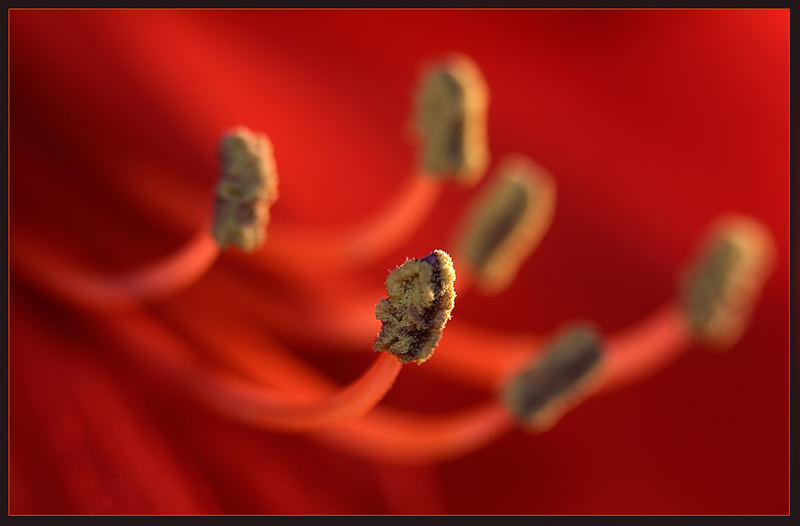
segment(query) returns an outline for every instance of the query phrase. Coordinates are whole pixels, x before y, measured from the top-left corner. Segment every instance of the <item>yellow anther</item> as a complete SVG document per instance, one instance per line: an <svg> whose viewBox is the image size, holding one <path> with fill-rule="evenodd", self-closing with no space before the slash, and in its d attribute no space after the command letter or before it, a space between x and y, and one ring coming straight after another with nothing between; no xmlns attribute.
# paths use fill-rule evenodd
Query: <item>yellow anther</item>
<svg viewBox="0 0 800 526"><path fill-rule="evenodd" d="M266 229L269 219L269 209L278 197L278 180L271 142L262 134L254 133L244 127L238 127L227 133L222 139L219 146L221 175L216 190L216 202L212 232L215 239L222 249L230 245L235 245L245 251L254 251L262 245L266 237Z"/></svg>
<svg viewBox="0 0 800 526"><path fill-rule="evenodd" d="M436 250L424 258L408 260L388 274L385 284L388 298L381 299L376 307L376 316L383 324L374 346L375 351L387 350L403 362L415 362L420 365L432 355L441 338L446 323L449 319L454 306L455 294L454 288L455 272L450 255L440 250Z"/></svg>
<svg viewBox="0 0 800 526"><path fill-rule="evenodd" d="M471 59L462 55L455 55L442 62L432 66L425 72L417 96L417 127L422 143L420 163L422 172L431 177L453 177L466 184L472 184L484 173L489 161L487 141L487 126L488 88L480 71Z"/></svg>

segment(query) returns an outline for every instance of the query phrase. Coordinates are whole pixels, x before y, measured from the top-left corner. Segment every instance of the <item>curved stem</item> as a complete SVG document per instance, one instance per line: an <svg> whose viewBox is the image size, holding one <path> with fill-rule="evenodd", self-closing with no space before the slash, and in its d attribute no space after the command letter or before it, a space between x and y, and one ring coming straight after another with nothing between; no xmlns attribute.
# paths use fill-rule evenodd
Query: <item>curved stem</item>
<svg viewBox="0 0 800 526"><path fill-rule="evenodd" d="M280 345L266 330L251 323L236 323L243 315L238 306L219 312L212 312L207 301L201 297L192 311L172 305L159 305L158 312L161 318L166 319L176 332L192 335L194 340L202 343L201 351L209 352L217 363L255 382L286 392L298 391L311 400L327 396L337 391L338 385L320 373ZM214 319L208 323L197 323L198 319Z"/></svg>
<svg viewBox="0 0 800 526"><path fill-rule="evenodd" d="M17 263L16 270L63 299L90 309L110 310L131 308L143 302L162 298L188 287L208 271L219 255L219 248L210 235L208 227L203 227L178 251L162 260L128 273L114 276L100 276L85 274L62 265L26 233L14 237L11 257Z"/></svg>
<svg viewBox="0 0 800 526"><path fill-rule="evenodd" d="M119 318L112 322L115 336L133 343L136 349L178 378L196 395L226 414L256 426L275 430L294 431L305 431L360 417L375 406L391 387L402 367L401 363L389 354L383 352L363 375L348 386L321 399L309 401L307 395L282 392L245 381L224 372L203 371L193 362L191 349L186 348L185 344L154 322L143 317Z"/></svg>
<svg viewBox="0 0 800 526"><path fill-rule="evenodd" d="M292 431L305 431L325 427L336 423L360 418L377 404L390 389L402 367L402 363L388 353L381 353L366 372L359 378L337 393L318 401L295 400L283 392L266 390L262 387L225 376L216 377L211 380L211 390L207 382L197 387L209 403L217 406L229 415L256 426L275 430Z"/></svg>
<svg viewBox="0 0 800 526"><path fill-rule="evenodd" d="M362 220L354 226L334 229L299 227L277 222L270 229L268 241L264 248L265 257L270 258L283 269L306 273L328 275L368 264L399 246L418 230L436 203L442 191L442 184L424 176L416 175L410 178L393 198L389 204L373 215Z"/></svg>
<svg viewBox="0 0 800 526"><path fill-rule="evenodd" d="M315 434L318 439L356 455L376 460L409 463L431 463L460 456L486 445L515 426L505 409L494 401L467 410L445 414L438 414L427 416L409 412L385 409L377 410L360 420L325 430Z"/></svg>
<svg viewBox="0 0 800 526"><path fill-rule="evenodd" d="M597 388L602 391L617 389L640 380L654 373L691 347L692 339L690 328L682 311L678 305L671 303L658 310L644 321L610 339L606 353L604 371Z"/></svg>
<svg viewBox="0 0 800 526"><path fill-rule="evenodd" d="M113 320L110 332L129 346L133 345L147 359L177 378L194 393L223 413L259 427L292 431L318 430L313 436L338 448L362 457L400 462L425 463L460 455L486 444L513 426L504 408L495 402L464 411L429 416L378 407L359 420L331 425L344 420L357 418L378 401L386 391L399 370L400 363L385 352L362 377L347 388L331 392L331 384L321 375L310 370L293 378L292 390L280 391L266 390L227 375L199 373L191 350L172 334L148 319L127 317ZM296 370L302 370L305 366L285 351L272 350L285 353L284 360ZM282 374L281 369L272 369L266 363L261 375L274 377ZM309 402L309 393L322 398ZM245 348L244 354L255 353L256 349ZM242 372L252 375L252 370Z"/></svg>

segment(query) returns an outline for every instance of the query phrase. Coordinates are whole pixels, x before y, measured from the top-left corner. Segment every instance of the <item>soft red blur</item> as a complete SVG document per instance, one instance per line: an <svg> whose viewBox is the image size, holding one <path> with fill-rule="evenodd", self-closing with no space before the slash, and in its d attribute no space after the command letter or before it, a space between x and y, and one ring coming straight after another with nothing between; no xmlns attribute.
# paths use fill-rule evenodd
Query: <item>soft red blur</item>
<svg viewBox="0 0 800 526"><path fill-rule="evenodd" d="M224 130L239 124L264 132L273 140L281 185L272 223L347 224L378 210L413 172L416 152L408 138L414 88L421 65L450 51L464 52L476 61L490 86L489 133L493 165L506 154L522 152L550 169L559 187L555 222L508 292L494 297L460 296L453 315L496 327L550 333L568 320L589 319L608 332L630 326L675 294L678 276L714 217L723 212L747 213L766 223L778 245L778 263L742 342L721 355L698 346L646 382L584 402L548 432L537 436L516 430L473 454L426 468L374 464L331 449L307 436L258 431L218 416L145 368L129 365L96 330L104 318L68 307L11 274L9 374L10 386L10 513L497 514L783 514L788 512L789 259L789 10L403 11L11 11L10 16L10 251L18 228L36 231L53 250L98 272L132 268L166 255L192 233L165 221L126 190L130 179L149 192L167 192L179 183L209 191L209 207L187 210L201 224L208 214L217 173L216 143ZM379 286L392 266L448 244L460 213L476 190L449 185L422 233L361 275L365 285ZM488 395L406 367L384 404L426 412L461 408L485 400ZM295 350L342 383L354 377L373 359L368 340L362 356ZM253 284L269 294L282 288L276 277L262 276ZM191 294L182 294L167 301L193 309ZM237 300L219 290L219 310Z"/></svg>

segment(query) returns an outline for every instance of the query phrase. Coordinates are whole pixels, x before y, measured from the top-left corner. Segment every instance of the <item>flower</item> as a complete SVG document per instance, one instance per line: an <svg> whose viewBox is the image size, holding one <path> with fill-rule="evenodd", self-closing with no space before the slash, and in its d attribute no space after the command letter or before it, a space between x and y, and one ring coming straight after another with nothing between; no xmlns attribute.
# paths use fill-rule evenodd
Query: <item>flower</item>
<svg viewBox="0 0 800 526"><path fill-rule="evenodd" d="M788 501L788 11L12 11L10 14L10 249L12 257L32 245L59 257L38 261L104 275L141 267L174 253L208 219L217 175L216 143L224 131L239 124L266 134L274 145L281 195L271 210L264 252L223 254L190 286L132 312L98 313L68 304L26 278L24 265L11 264L9 349L10 513L785 513ZM585 401L543 435L516 429L449 459L422 466L365 458L342 450L334 437L264 431L208 408L177 383L170 371L131 358L108 325L156 320L190 345L198 365L219 362L213 349L273 338L330 380L343 384L357 377L374 359L368 339L358 346L332 336L330 346L315 345L315 332L327 329L314 316L338 310L352 282L376 288L406 256L416 258L448 244L461 213L504 155L519 151L551 171L559 192L553 224L506 291L492 296L460 293L441 345L455 325L554 335L563 323L589 318L605 334L632 326L678 292L678 277L709 224L721 213L746 214L764 223L778 245L775 271L767 282L750 327L735 346L719 356L698 345L647 380ZM320 295L317 269L338 261L264 259L260 269L247 266L248 257L273 253L281 228L352 232L352 225L380 212L414 173L416 151L400 133L412 112L411 90L425 60L454 50L472 58L488 81L489 174L476 187L442 186L438 202L418 232L363 269L341 268L353 281L334 282ZM493 401L491 393L436 372L443 348L421 367L405 368L381 405L430 415ZM303 375L265 345L262 356L251 357L295 372L287 377L270 377L276 389ZM255 317L255 301L273 302L275 316L288 316L268 333Z"/></svg>

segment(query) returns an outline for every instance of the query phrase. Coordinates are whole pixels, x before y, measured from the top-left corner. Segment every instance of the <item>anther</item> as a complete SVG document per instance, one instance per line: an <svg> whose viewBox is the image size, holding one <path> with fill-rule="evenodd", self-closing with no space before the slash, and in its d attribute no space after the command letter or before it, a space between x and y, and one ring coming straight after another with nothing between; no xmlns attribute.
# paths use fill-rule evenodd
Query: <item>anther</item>
<svg viewBox="0 0 800 526"><path fill-rule="evenodd" d="M535 249L551 223L555 205L555 184L547 171L529 159L522 156L514 156L507 159L501 164L498 175L485 190L465 216L456 245L459 258L467 264L474 275L478 287L485 293L497 293L507 287L528 255Z"/></svg>
<svg viewBox="0 0 800 526"><path fill-rule="evenodd" d="M381 299L376 307L376 316L383 324L374 346L375 351L387 351L396 356L400 361L422 363L432 355L441 338L446 322L450 319L455 299L454 283L456 278L451 256L440 250L436 250L423 258L408 260L389 273L385 283L388 298Z"/></svg>
<svg viewBox="0 0 800 526"><path fill-rule="evenodd" d="M216 189L216 203L212 231L215 239L221 248L234 244L244 251L252 251L258 249L263 243L266 237L266 227L269 220L269 209L278 197L278 180L271 143L263 134L254 133L243 127L238 127L227 133L222 139L219 146L221 176Z"/></svg>
<svg viewBox="0 0 800 526"><path fill-rule="evenodd" d="M585 325L574 325L561 332L530 365L515 375L507 384L503 393L504 402L510 411L523 426L533 429L541 430L553 424L563 412L576 403L598 370L601 363L603 344L601 338L594 329Z"/></svg>
<svg viewBox="0 0 800 526"><path fill-rule="evenodd" d="M695 262L686 274L683 281L682 300L684 310L696 338L710 343L719 348L730 347L744 331L760 295L764 282L773 269L775 254L774 242L766 228L754 219L744 216L728 216L719 220L712 230Z"/></svg>
<svg viewBox="0 0 800 526"><path fill-rule="evenodd" d="M474 183L484 172L489 161L486 124L488 101L488 87L479 69L467 56L456 55L431 67L424 74L417 96L417 129L423 144L420 162L422 172L431 177L453 177L466 184Z"/></svg>

